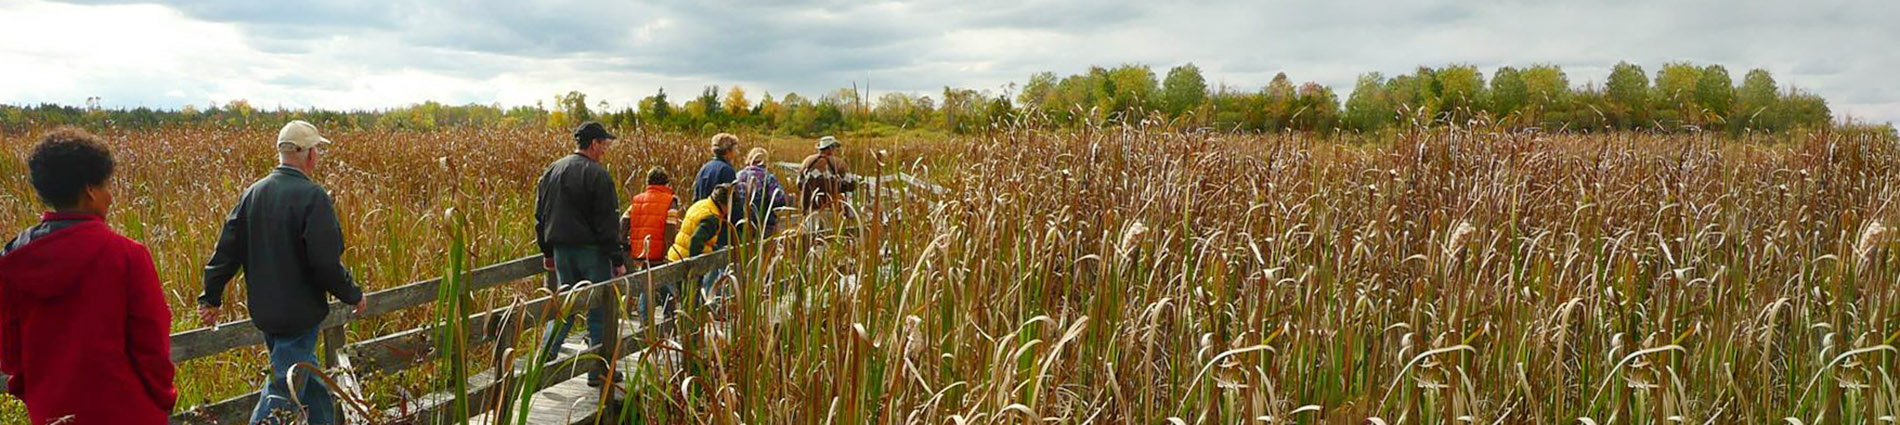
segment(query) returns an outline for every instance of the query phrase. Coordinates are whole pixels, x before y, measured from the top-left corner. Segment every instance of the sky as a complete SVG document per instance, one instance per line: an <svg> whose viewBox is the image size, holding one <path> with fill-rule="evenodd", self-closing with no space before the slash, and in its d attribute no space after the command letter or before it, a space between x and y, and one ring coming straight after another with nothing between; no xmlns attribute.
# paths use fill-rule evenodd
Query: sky
<svg viewBox="0 0 1900 425"><path fill-rule="evenodd" d="M1769 69L1783 88L1793 86L1827 97L1837 116L1877 122L1900 122L1900 117L1900 0L1717 1L1569 0L1565 1L997 0L844 1L614 0L284 0L72 1L0 0L0 97L0 104L55 103L79 105L96 96L104 106L173 108L243 99L262 108L378 109L420 103L531 105L575 89L619 109L663 88L679 100L709 85L744 87L753 96L794 92L807 96L868 83L874 94L891 91L933 94L949 86L1006 94L1035 72L1080 73L1092 65L1146 64L1163 76L1170 67L1192 62L1202 69L1210 84L1253 91L1278 74L1332 86L1344 96L1361 73L1403 74L1421 65L1473 64L1488 74L1501 65L1562 64L1573 84L1602 83L1618 60L1638 64L1651 74L1673 60L1725 65L1737 80L1751 68Z"/></svg>

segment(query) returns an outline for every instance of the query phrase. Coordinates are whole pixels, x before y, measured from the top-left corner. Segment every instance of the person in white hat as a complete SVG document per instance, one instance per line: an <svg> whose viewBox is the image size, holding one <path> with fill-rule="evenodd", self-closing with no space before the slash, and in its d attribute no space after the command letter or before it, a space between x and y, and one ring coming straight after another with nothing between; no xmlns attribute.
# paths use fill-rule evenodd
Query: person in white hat
<svg viewBox="0 0 1900 425"><path fill-rule="evenodd" d="M836 155L842 144L836 137L826 136L816 142L817 153L809 156L802 161L798 184L801 204L806 214L803 226L807 234L827 231L838 226L843 208L844 194L854 191L856 185L855 178L850 175L848 164Z"/></svg>
<svg viewBox="0 0 1900 425"><path fill-rule="evenodd" d="M247 305L254 325L264 334L272 373L251 416L251 423L306 411L309 425L335 424L334 399L322 382L306 374L298 374L303 382L290 384L287 373L298 363L318 364L315 350L321 323L329 314L328 299L332 297L354 306L354 313L361 313L368 301L341 260L345 243L329 192L308 177L318 165L323 147L332 143L320 135L315 126L300 120L285 124L274 143L280 164L267 176L247 188L227 218L213 255L205 266L202 295L198 298L201 320L211 325L220 321L223 291L241 269L245 274ZM290 388L302 388L295 398L302 406L292 405Z"/></svg>

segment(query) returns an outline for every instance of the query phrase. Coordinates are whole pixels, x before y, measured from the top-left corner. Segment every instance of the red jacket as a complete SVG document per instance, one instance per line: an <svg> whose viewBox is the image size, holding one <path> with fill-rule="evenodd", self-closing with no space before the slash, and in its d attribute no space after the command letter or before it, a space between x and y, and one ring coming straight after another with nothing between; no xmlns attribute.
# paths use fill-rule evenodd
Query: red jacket
<svg viewBox="0 0 1900 425"><path fill-rule="evenodd" d="M115 233L97 215L69 213L46 213L40 226L33 228L0 255L0 371L9 375L6 391L25 402L32 424L165 424L178 396L173 383L174 368L169 358L169 339L172 317L149 251L139 243Z"/></svg>
<svg viewBox="0 0 1900 425"><path fill-rule="evenodd" d="M677 220L669 214L674 209L675 195L670 187L663 185L649 185L645 191L633 197L626 214L629 224L628 239L632 259L636 260L665 261L666 251L671 244L671 240L667 238L666 232L669 219Z"/></svg>

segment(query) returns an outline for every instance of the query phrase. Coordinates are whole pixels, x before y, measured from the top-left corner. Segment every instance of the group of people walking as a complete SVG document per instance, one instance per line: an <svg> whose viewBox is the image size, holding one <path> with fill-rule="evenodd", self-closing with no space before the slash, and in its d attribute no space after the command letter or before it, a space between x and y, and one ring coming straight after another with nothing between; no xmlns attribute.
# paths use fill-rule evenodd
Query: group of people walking
<svg viewBox="0 0 1900 425"><path fill-rule="evenodd" d="M0 373L7 375L6 391L26 403L31 424L163 424L178 399L170 353L171 312L148 248L112 230L104 220L113 207L114 156L95 136L66 127L45 134L29 155L27 167L37 196L52 211L0 248ZM805 213L799 225L810 232L833 228L845 212L840 199L855 186L845 162L836 155L841 143L831 136L818 140L817 151L800 165L797 194L790 193L768 169L769 151L754 147L737 168L740 138L723 132L710 140L711 157L696 174L690 198L675 196L669 172L658 166L647 169L645 183L623 208L610 171L600 162L617 138L598 123L589 122L573 131L575 151L553 162L536 182L535 241L557 292L715 251L748 236L777 234L781 211L796 206ZM321 381L303 373L290 383L290 370L299 364L317 364L316 343L332 297L362 313L369 301L342 260L345 239L330 194L312 179L330 142L306 121L291 121L280 130L274 145L279 165L245 190L225 219L216 247L204 267L198 317L209 326L223 320L226 287L241 271L245 276L244 303L269 352L270 374L249 420L254 423L297 418L315 425L336 424L335 400ZM601 344L614 306L592 304L586 313L589 342ZM575 321L570 317L549 321L541 352L553 355ZM638 310L648 319L655 300L640 296ZM600 386L609 380L598 371L589 375L589 385Z"/></svg>

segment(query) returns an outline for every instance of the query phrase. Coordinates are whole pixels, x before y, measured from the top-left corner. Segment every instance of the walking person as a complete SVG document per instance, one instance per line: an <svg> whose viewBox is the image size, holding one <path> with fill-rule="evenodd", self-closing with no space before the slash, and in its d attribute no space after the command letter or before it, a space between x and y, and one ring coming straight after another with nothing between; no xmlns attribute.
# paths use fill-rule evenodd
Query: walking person
<svg viewBox="0 0 1900 425"><path fill-rule="evenodd" d="M710 195L715 186L733 183L736 179L736 169L732 163L736 159L739 140L737 136L726 133L714 135L710 142L710 149L714 157L704 164L698 173L694 183L694 196L693 201L703 200Z"/></svg>
<svg viewBox="0 0 1900 425"><path fill-rule="evenodd" d="M322 137L314 125L297 119L282 126L275 144L279 165L244 191L226 219L214 253L204 268L202 295L198 298L200 319L210 325L220 321L223 294L228 284L241 270L245 275L247 305L253 324L263 333L271 367L270 377L252 414L251 422L307 415L308 424L325 425L336 423L335 400L322 381L299 371L298 382L287 382L291 368L300 363L319 364L315 353L320 324L329 314L328 298L333 297L362 313L368 300L340 259L346 244L329 193L309 177L316 171L324 149L332 142Z"/></svg>
<svg viewBox="0 0 1900 425"><path fill-rule="evenodd" d="M622 228L628 236L630 270L641 270L661 265L667 262L666 253L671 244L671 235L677 232L680 225L681 216L680 205L670 185L670 178L663 168L656 166L648 170L645 190L632 197L625 215L622 219ZM644 287L635 294L638 298L638 308L644 323L652 323L651 306L653 298L670 299L673 291L670 284L659 288Z"/></svg>
<svg viewBox="0 0 1900 425"><path fill-rule="evenodd" d="M0 372L7 374L6 391L25 403L30 423L83 425L166 424L177 397L169 347L172 317L148 248L113 231L104 220L113 203L111 180L115 163L109 151L91 135L68 127L45 134L27 160L31 183L40 200L54 211L44 213L40 221L0 248Z"/></svg>
<svg viewBox="0 0 1900 425"><path fill-rule="evenodd" d="M817 152L802 161L799 182L800 200L805 213L804 230L808 233L818 233L828 231L840 225L844 216L848 211L844 203L844 195L856 189L856 178L850 174L848 164L837 155L842 143L833 136L825 136L816 143Z"/></svg>
<svg viewBox="0 0 1900 425"><path fill-rule="evenodd" d="M617 226L619 202L612 177L600 160L617 138L598 123L588 122L577 128L574 134L577 149L550 165L537 182L536 219L536 241L543 258L543 265L555 274L556 293L568 291L581 281L604 282L625 273L626 243ZM618 336L605 335L605 321L614 320L612 306L590 301L587 316L587 334L591 344L601 345ZM543 345L544 360L555 354L573 326L572 315L549 322ZM605 378L600 370L589 372L588 384L595 387L605 385Z"/></svg>
<svg viewBox="0 0 1900 425"><path fill-rule="evenodd" d="M769 151L763 148L753 148L746 157L746 166L737 173L735 190L748 213L744 218L750 223L749 227L758 230L761 237L768 237L776 232L778 219L777 209L788 206L791 200L789 194L785 192L779 181L766 167L769 160Z"/></svg>

